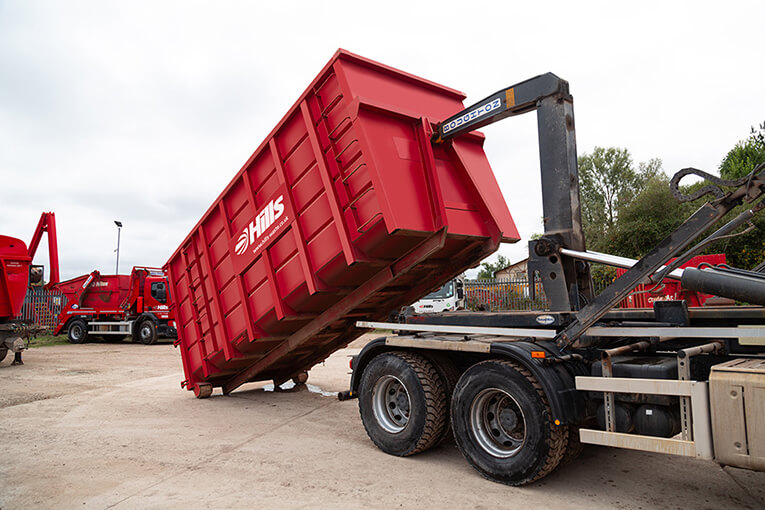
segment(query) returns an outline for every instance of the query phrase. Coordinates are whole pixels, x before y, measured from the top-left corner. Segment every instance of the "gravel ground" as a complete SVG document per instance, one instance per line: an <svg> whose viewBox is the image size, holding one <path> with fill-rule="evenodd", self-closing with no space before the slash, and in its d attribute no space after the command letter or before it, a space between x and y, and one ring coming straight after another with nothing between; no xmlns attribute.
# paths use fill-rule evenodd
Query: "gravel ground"
<svg viewBox="0 0 765 510"><path fill-rule="evenodd" d="M404 459L383 454L369 441L359 418L356 401L341 402L329 395L349 387L348 356L358 352L361 341L341 350L311 371L307 390L274 392L262 384L249 384L227 397L216 391L211 399L199 400L178 386L183 376L179 353L169 344L146 346L124 342L56 346L32 349L24 354L25 366L10 367L10 357L0 364L0 426L4 441L0 463L0 508L243 508L509 508L692 508L696 509L765 508L765 474L718 467L713 462L596 447L587 448L578 460L528 488L512 488L484 480L463 459L451 440L423 454Z"/></svg>

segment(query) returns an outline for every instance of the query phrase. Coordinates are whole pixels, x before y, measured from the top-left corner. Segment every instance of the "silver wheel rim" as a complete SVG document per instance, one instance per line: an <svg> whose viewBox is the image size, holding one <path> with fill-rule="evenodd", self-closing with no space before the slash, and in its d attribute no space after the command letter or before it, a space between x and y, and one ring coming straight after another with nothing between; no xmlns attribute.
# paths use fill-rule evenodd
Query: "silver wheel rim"
<svg viewBox="0 0 765 510"><path fill-rule="evenodd" d="M79 340L82 336L82 329L79 325L75 325L72 330L72 335L71 335L74 340Z"/></svg>
<svg viewBox="0 0 765 510"><path fill-rule="evenodd" d="M151 338L152 334L152 330L151 326L147 325L143 325L140 330L140 335L143 340Z"/></svg>
<svg viewBox="0 0 765 510"><path fill-rule="evenodd" d="M526 439L526 423L524 414L517 402L509 393L497 388L488 388L481 391L472 401L470 412L471 429L476 440L482 449L494 457L503 458L512 457L520 451Z"/></svg>
<svg viewBox="0 0 765 510"><path fill-rule="evenodd" d="M372 406L374 415L377 421L383 429L390 433L400 433L408 424L411 406L409 395L403 383L397 378L391 375L386 375L377 380L373 389Z"/></svg>

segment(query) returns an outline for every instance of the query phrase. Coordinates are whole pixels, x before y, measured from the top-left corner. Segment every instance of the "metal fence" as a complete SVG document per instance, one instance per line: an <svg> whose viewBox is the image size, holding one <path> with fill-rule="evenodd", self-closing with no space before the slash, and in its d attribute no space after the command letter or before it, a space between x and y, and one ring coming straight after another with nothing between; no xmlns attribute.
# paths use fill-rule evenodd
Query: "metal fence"
<svg viewBox="0 0 765 510"><path fill-rule="evenodd" d="M67 302L66 296L58 290L49 290L39 287L29 287L21 312L18 318L28 321L39 327L46 329L53 329L57 322L59 314Z"/></svg>
<svg viewBox="0 0 765 510"><path fill-rule="evenodd" d="M472 310L498 311L503 310L549 310L550 305L540 279L536 278L534 284L536 298L532 299L528 279L524 277L517 277L509 280L465 280L465 288L466 308ZM594 290L596 297L608 286L608 282L594 282ZM625 307L626 300L618 306Z"/></svg>
<svg viewBox="0 0 765 510"><path fill-rule="evenodd" d="M532 300L528 278L516 278L508 280L465 280L465 287L466 308L472 310L485 310L489 311L508 310L549 310L549 304L540 280L536 279L534 283L535 296Z"/></svg>

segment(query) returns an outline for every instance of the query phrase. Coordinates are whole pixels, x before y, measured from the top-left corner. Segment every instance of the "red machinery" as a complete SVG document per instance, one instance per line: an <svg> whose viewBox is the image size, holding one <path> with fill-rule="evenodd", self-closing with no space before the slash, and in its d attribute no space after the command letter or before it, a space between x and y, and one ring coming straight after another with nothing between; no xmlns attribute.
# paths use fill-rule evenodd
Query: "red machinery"
<svg viewBox="0 0 765 510"><path fill-rule="evenodd" d="M206 397L216 385L229 392L245 382L273 379L279 384L302 373L363 333L353 323L360 317L386 318L389 312L416 301L496 250L501 240L514 242L520 238L482 148L484 137L479 134L466 135L448 146L434 147L430 141L435 121L463 108L464 94L341 50L331 60L246 163L165 265L174 297L185 376L184 387Z"/></svg>
<svg viewBox="0 0 765 510"><path fill-rule="evenodd" d="M134 341L139 341L145 344L154 344L159 336L175 337L175 326L170 296L167 290L167 279L163 269L144 267L134 267L130 275L102 275L98 271L59 283L53 287L62 292L67 298L67 303L59 315L58 322L54 330L54 336L66 330L70 343L84 343L90 335L132 335Z"/></svg>
<svg viewBox="0 0 765 510"><path fill-rule="evenodd" d="M24 348L25 341L39 329L19 319L27 292L29 284L43 283L43 266L30 266L44 233L47 232L48 236L50 263L50 280L47 285L53 285L59 281L59 272L55 217L53 212L44 212L41 216L28 249L24 242L16 238L0 235L0 362L5 358L9 350L18 351Z"/></svg>
<svg viewBox="0 0 765 510"><path fill-rule="evenodd" d="M628 297L620 302L619 307L624 308L652 308L654 303L658 301L685 300L690 307L704 306L707 300L713 297L712 295L688 290L683 288L680 281L667 279L653 292L649 291L656 286L652 284L639 284ZM725 254L698 255L678 267L680 269L695 268L703 264L708 264L714 266L725 264L727 260ZM628 270L621 268L616 268L617 277L621 276ZM670 263L675 261L671 258Z"/></svg>
<svg viewBox="0 0 765 510"><path fill-rule="evenodd" d="M33 260L42 237L43 233L47 233L50 269L49 280L45 285L46 289L55 286L60 280L57 239L55 215L53 212L43 212L39 220L31 241L29 245L29 256ZM37 283L34 281L38 276L42 278L42 266L32 266L32 283Z"/></svg>
<svg viewBox="0 0 765 510"><path fill-rule="evenodd" d="M27 325L15 319L21 310L26 295L29 275L29 267L31 259L23 241L7 236L0 235L0 362L5 358L9 350L17 352L25 348L25 340L31 333Z"/></svg>
<svg viewBox="0 0 765 510"><path fill-rule="evenodd" d="M21 310L27 290L31 258L23 241L12 237L0 235L0 324L6 323L17 316Z"/></svg>

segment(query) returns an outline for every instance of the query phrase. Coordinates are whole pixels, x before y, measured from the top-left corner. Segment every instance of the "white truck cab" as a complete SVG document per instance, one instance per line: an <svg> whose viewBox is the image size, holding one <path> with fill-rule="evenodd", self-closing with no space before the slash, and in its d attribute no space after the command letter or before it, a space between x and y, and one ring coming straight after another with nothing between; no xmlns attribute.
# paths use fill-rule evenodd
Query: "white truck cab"
<svg viewBox="0 0 765 510"><path fill-rule="evenodd" d="M464 282L463 278L456 278L448 282L443 286L435 291L427 295L412 305L416 314L436 313L448 311L454 311L465 307L464 290Z"/></svg>

